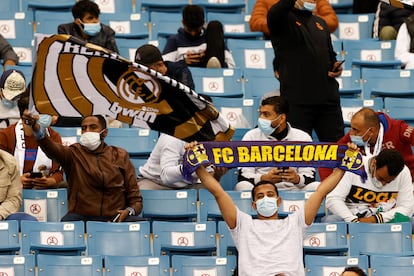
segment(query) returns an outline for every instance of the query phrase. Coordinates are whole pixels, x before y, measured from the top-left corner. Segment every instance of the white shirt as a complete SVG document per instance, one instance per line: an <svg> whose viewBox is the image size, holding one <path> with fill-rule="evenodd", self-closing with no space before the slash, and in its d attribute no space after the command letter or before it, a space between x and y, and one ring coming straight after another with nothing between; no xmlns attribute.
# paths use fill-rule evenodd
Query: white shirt
<svg viewBox="0 0 414 276"><path fill-rule="evenodd" d="M403 23L399 28L396 40L395 49L395 59L400 60L405 68L406 69L414 69L414 53L410 53L410 46L411 38L409 33L407 27L406 23Z"/></svg>
<svg viewBox="0 0 414 276"><path fill-rule="evenodd" d="M303 261L303 240L307 226L304 219L304 210L301 209L284 219L270 220L264 220L254 219L249 215L237 209L237 220L236 227L230 231L238 251L238 271L240 276L250 276L254 275L267 276L274 276L282 272L286 276L305 276Z"/></svg>
<svg viewBox="0 0 414 276"><path fill-rule="evenodd" d="M314 167L299 167L295 168L300 178L300 182L296 185L290 182L286 182L278 183L277 186L280 189L289 189L293 187L293 186L297 186L297 188L301 188L305 187L305 176L310 177L314 177L315 171ZM261 180L261 176L266 174L275 167L241 167L241 173L245 178L250 179L254 179L255 184ZM312 138L305 132L301 130L291 127L290 124L287 124L288 132L287 136L280 141L295 141L312 142ZM278 141L271 136L267 136L258 128L250 130L243 136L242 141ZM274 166L277 167L277 165Z"/></svg>
<svg viewBox="0 0 414 276"><path fill-rule="evenodd" d="M376 188L372 183L371 173L367 172L368 178L365 183L362 183L360 176L350 172L346 172L336 187L327 195L325 205L333 214L338 215L344 219L344 221L349 222L356 218L356 213L368 210L367 207L373 207L381 202L392 202L391 198L395 198L395 206L391 209L381 213L384 222L388 222L393 219L396 212L411 217L414 210L414 200L412 180L410 172L406 165L395 179L381 188ZM369 158L363 157L364 161L364 165L367 171Z"/></svg>
<svg viewBox="0 0 414 276"><path fill-rule="evenodd" d="M158 184L173 188L183 188L197 182L198 178L194 177L192 182L185 181L181 173L183 156L185 151L184 148L186 142L172 136L165 134L161 134L145 165L139 168L139 170L142 176L151 180Z"/></svg>

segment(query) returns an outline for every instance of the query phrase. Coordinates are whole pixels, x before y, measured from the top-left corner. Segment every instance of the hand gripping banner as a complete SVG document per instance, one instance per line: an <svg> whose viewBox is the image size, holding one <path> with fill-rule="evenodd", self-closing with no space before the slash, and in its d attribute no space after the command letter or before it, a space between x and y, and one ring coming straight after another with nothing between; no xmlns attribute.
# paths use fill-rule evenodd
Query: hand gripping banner
<svg viewBox="0 0 414 276"><path fill-rule="evenodd" d="M36 61L32 79L32 99L36 109L39 113L71 117L83 117L94 114L102 114L134 126L160 131L186 141L229 141L235 131L227 121L217 110L214 106L185 85L146 67L128 60L99 46L81 41L74 37L67 35L54 35L44 38L38 45Z"/></svg>
<svg viewBox="0 0 414 276"><path fill-rule="evenodd" d="M294 167L317 167L340 168L357 174L366 180L366 173L364 169L361 152L349 150L347 145L328 143L290 142L260 141L234 141L232 142L202 142L196 145L193 149L186 151L183 157L183 175L186 179L190 179L192 173L201 165L211 165L231 168L236 167L283 167L287 166Z"/></svg>

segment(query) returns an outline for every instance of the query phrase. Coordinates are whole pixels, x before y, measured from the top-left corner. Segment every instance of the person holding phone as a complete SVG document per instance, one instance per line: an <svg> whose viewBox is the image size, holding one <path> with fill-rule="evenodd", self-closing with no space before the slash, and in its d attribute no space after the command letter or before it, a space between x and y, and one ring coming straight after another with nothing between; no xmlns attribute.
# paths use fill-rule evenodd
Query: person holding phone
<svg viewBox="0 0 414 276"><path fill-rule="evenodd" d="M18 162L20 170L20 179L24 189L48 189L62 187L66 184L63 180L63 173L58 162L52 160L40 149L35 139L31 128L20 118L17 122L4 129L0 130L0 148L8 152L14 156ZM29 102L29 91L26 87L25 83L21 84L22 93L17 102L18 109L21 117L24 110L28 108ZM60 135L50 127L46 128L52 140L58 143L62 143ZM51 122L44 121L42 116L41 122L47 124Z"/></svg>
<svg viewBox="0 0 414 276"><path fill-rule="evenodd" d="M244 141L252 140L275 141L296 141L311 142L312 138L305 132L290 126L286 119L288 111L288 106L286 102L282 97L276 96L272 96L262 100L259 112L258 127L247 132L242 139ZM235 185L235 190L250 190L258 183L262 181L267 181L274 184L279 190L298 190L303 189L310 190L314 190L319 183L315 181L315 169L311 167L292 168L294 167L279 166L281 167L245 167L239 168L239 182Z"/></svg>
<svg viewBox="0 0 414 276"><path fill-rule="evenodd" d="M280 83L280 95L288 101L289 109L288 120L293 127L300 129L311 135L315 132L320 142L337 142L344 134L344 125L340 103L339 86L335 78L341 75L342 67L336 59L336 54L333 49L328 26L323 19L313 14L317 4L315 0L280 0L269 9L267 20L270 32L270 36L275 53L274 68Z"/></svg>

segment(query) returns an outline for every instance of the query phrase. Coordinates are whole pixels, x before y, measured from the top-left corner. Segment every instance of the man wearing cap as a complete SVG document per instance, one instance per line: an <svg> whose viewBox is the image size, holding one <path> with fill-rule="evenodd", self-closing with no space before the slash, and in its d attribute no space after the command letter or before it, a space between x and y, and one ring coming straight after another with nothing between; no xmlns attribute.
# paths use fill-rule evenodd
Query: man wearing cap
<svg viewBox="0 0 414 276"><path fill-rule="evenodd" d="M22 72L14 69L10 69L5 71L4 71L0 78L0 129L7 127L12 124L16 123L20 117L19 111L17 105L17 101L21 94L25 92L26 88L25 78Z"/></svg>
<svg viewBox="0 0 414 276"><path fill-rule="evenodd" d="M159 72L163 75L166 75L186 85L192 89L194 89L194 84L191 73L186 64L184 60L179 61L175 62L168 61L164 61L161 53L158 48L150 44L145 44L137 49L135 55L135 62L146 66L149 68Z"/></svg>
<svg viewBox="0 0 414 276"><path fill-rule="evenodd" d="M19 172L21 183L25 189L42 189L57 188L59 183L63 182L63 172L60 168L60 165L46 156L44 152L40 149L31 129L23 120L19 119L16 122L0 131L0 149L4 150L13 155L18 163L20 171ZM15 89L14 93L24 92L13 98L19 97L16 108L20 118L24 110L28 108L29 104L29 94L25 87L24 79L20 72L15 71L10 74L6 81L5 89L3 89L3 96L7 95L9 99L13 97L9 95L11 87ZM60 135L51 128L46 128L52 139L58 143L62 143ZM42 120L45 124L50 125L51 121L46 122ZM44 118L52 119L48 115ZM38 173L37 177L33 172ZM10 76L14 78L11 81Z"/></svg>

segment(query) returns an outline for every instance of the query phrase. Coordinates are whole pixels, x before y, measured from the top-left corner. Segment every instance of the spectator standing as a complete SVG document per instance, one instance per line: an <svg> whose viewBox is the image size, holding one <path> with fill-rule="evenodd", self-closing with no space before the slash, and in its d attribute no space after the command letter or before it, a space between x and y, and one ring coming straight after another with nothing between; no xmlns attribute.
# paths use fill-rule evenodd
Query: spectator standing
<svg viewBox="0 0 414 276"><path fill-rule="evenodd" d="M268 12L273 5L280 0L257 0L252 10L249 22L251 32L252 31L256 31L263 32L266 37L270 37L270 32L267 23L267 16ZM334 10L330 4L328 0L317 0L314 14L324 19L331 33L337 29L338 25L338 19Z"/></svg>
<svg viewBox="0 0 414 276"><path fill-rule="evenodd" d="M271 7L268 14L268 25L275 54L274 68L280 82L280 92L282 97L286 99L289 105L289 113L287 119L293 127L306 131L310 136L314 130L321 142L335 142L345 134L337 82L335 78L341 74L342 68L336 60L336 54L333 49L329 31L325 21L321 18L312 14L317 4L314 0L281 0Z"/></svg>
<svg viewBox="0 0 414 276"><path fill-rule="evenodd" d="M89 42L103 47L114 52L119 53L115 39L115 31L107 25L100 23L99 17L100 13L99 6L94 1L86 0L79 0L72 8L72 13L74 20L74 22L62 24L58 26L58 34L68 34L87 42Z"/></svg>
<svg viewBox="0 0 414 276"><path fill-rule="evenodd" d="M137 221L143 219L137 215L142 211L142 198L136 180L135 170L126 151L121 148L107 145L104 140L108 132L105 118L100 115L92 115L83 119L81 125L81 135L80 142L67 146L51 141L45 130L26 109L23 119L27 125L32 126L35 137L43 151L50 157L58 161L63 168L67 176L68 188L68 213L60 220L65 221L87 220L102 221Z"/></svg>

